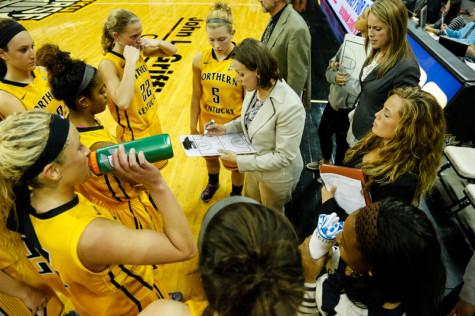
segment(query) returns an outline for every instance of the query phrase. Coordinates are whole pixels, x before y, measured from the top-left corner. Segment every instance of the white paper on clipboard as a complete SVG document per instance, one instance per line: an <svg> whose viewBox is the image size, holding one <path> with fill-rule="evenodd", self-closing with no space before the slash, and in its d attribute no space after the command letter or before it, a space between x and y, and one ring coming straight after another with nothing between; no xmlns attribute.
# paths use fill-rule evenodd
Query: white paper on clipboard
<svg viewBox="0 0 475 316"><path fill-rule="evenodd" d="M230 150L237 154L252 154L257 152L249 142L248 142L243 133L233 133L220 136L192 135L183 135L179 137L187 156L193 157L200 156L219 156L220 154L217 150L222 149Z"/></svg>
<svg viewBox="0 0 475 316"><path fill-rule="evenodd" d="M358 80L362 67L367 56L365 46L365 38L351 34L346 34L344 40L342 52L340 56L340 70L348 74L352 78Z"/></svg>

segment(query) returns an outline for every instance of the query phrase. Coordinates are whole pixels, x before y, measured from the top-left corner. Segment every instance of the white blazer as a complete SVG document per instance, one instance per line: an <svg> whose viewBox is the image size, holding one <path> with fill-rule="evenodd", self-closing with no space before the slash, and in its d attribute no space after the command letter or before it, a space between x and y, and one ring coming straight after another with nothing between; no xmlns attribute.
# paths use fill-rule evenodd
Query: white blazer
<svg viewBox="0 0 475 316"><path fill-rule="evenodd" d="M241 117L225 124L226 133L232 133L243 132L246 137L256 150L257 154L247 155L237 155L238 170L243 172L256 171L265 173L265 177L273 180L284 179L288 180L292 178L299 177L303 167L303 163L300 151L300 144L304 128L306 114L301 99L284 80L279 80L247 129L244 125L244 116L256 91L247 91L242 106Z"/></svg>

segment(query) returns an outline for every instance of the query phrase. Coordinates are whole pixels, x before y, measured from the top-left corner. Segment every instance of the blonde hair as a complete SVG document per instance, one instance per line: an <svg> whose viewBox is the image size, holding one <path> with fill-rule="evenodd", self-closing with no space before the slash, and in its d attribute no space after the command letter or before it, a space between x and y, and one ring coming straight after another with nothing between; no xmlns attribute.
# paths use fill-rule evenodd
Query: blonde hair
<svg viewBox="0 0 475 316"><path fill-rule="evenodd" d="M231 9L227 3L218 2L213 5L207 17L206 26L210 28L217 28L223 26L225 26L230 33L234 32L233 31L233 22Z"/></svg>
<svg viewBox="0 0 475 316"><path fill-rule="evenodd" d="M20 255L25 253L22 248L19 234L9 231L6 227L6 223L8 215L11 209L15 207L15 196L12 188L19 183L23 175L29 167L33 165L45 148L49 133L49 126L51 118L51 114L41 111L29 111L27 112L20 112L9 116L0 123L0 228L0 245L9 252L14 259L19 259Z"/></svg>
<svg viewBox="0 0 475 316"><path fill-rule="evenodd" d="M121 33L125 31L126 27L131 23L139 22L139 18L135 14L130 11L123 9L114 9L109 15L103 26L103 32L101 40L102 47L104 54L113 49L114 43L114 39L112 35L113 32Z"/></svg>
<svg viewBox="0 0 475 316"><path fill-rule="evenodd" d="M404 58L414 58L414 57L406 37L407 33L408 14L404 3L400 0L376 0L370 8L369 13L373 15L387 26L389 39L388 42L388 48L376 69L377 74L377 78L381 78L388 71L400 60ZM370 64L380 50L372 50L366 60L365 65ZM366 48L369 44L369 36L366 39Z"/></svg>
<svg viewBox="0 0 475 316"><path fill-rule="evenodd" d="M367 23L368 21L368 17L370 10L370 9L368 6L361 14L357 19L354 24L355 29L362 34L363 37L367 37L368 31Z"/></svg>
<svg viewBox="0 0 475 316"><path fill-rule="evenodd" d="M392 183L405 173L409 173L417 177L418 182L413 202L419 202L422 195L429 191L435 180L436 174L443 151L446 127L443 111L435 97L417 87L405 87L392 90L391 95L395 94L402 99L402 105L399 122L395 132L395 136L385 144L381 138L370 132L353 147L348 150L345 156L345 164L373 150L378 150L379 157L377 161L363 162L362 169L368 177L367 190L373 182L380 183Z"/></svg>

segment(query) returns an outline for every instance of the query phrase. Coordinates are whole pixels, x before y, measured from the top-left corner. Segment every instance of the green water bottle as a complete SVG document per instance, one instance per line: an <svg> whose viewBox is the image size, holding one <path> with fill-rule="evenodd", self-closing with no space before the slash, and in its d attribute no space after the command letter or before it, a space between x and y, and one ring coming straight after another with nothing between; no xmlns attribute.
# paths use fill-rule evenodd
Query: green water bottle
<svg viewBox="0 0 475 316"><path fill-rule="evenodd" d="M141 151L143 152L146 159L152 163L173 157L173 150L170 139L169 134L160 134L152 136L124 143L123 143L126 153L129 153L130 149L134 148L137 154ZM90 153L89 158L89 167L92 172L97 175L105 174L113 170L112 157L113 152L118 148L119 144L98 149Z"/></svg>

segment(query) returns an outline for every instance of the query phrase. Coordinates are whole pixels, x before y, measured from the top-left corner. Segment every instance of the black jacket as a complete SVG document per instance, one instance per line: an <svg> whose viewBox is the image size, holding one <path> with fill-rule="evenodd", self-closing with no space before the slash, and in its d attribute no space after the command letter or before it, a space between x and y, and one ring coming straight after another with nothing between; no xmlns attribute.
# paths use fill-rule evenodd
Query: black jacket
<svg viewBox="0 0 475 316"><path fill-rule="evenodd" d="M376 74L378 68L375 68L362 82L360 73L361 93L359 97L359 102L354 114L352 129L355 138L359 140L365 136L371 129L375 113L382 109L385 102L391 90L398 87L409 86L417 86L419 82L420 74L419 66L416 60L410 58L406 58L401 60L382 77L377 79Z"/></svg>

